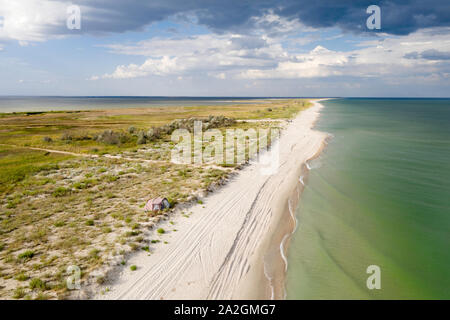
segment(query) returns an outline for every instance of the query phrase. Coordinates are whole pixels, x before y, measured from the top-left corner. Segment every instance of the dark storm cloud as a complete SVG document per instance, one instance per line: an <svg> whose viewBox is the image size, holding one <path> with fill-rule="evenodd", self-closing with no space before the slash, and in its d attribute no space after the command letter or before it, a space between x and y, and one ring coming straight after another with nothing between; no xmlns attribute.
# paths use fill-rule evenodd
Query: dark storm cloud
<svg viewBox="0 0 450 320"><path fill-rule="evenodd" d="M373 0L250 0L132 0L128 1L118 0L86 0L75 3L86 8L86 13L83 17L83 32L93 33L98 32L123 32L133 30L139 30L153 22L160 21L174 15L195 17L199 24L204 25L218 33L230 31L244 33L250 33L255 26L255 18L260 16L270 11L288 19L299 19L305 25L317 28L332 27L339 27L345 31L357 33L368 32L366 28L366 20L368 16L365 9L370 5L375 4L381 6L381 32L399 35L404 35L423 28L450 26L450 9L449 0L403 0L393 1L383 0L379 1ZM265 26L269 29L274 26L269 23Z"/></svg>

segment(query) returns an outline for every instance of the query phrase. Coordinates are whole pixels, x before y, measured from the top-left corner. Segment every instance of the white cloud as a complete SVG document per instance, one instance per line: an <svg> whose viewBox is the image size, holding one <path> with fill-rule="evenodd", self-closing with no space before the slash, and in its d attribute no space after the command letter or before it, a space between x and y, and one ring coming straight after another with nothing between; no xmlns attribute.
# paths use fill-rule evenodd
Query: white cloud
<svg viewBox="0 0 450 320"><path fill-rule="evenodd" d="M139 42L134 45L124 45L118 44L106 46L114 53L130 55L141 55L149 58L141 65L132 64L118 66L113 73L104 75L96 78L107 78L120 79L140 77L151 75L162 75L183 74L189 72L211 72L223 80L228 72L235 73L247 67L267 68L273 66L274 62L282 59L285 55L280 44L274 42L270 39L263 36L245 36L232 34L222 35L207 34L178 39L166 39L156 38ZM95 75L90 79L96 79Z"/></svg>
<svg viewBox="0 0 450 320"><path fill-rule="evenodd" d="M61 34L55 34L49 35L52 29L65 27L67 15L66 10L70 3L65 1L35 0L24 0L18 1L4 0L0 0L0 15L3 25L0 29L0 40L16 40L20 41L22 45L29 41L37 42L46 40L50 37L61 38Z"/></svg>
<svg viewBox="0 0 450 320"><path fill-rule="evenodd" d="M439 74L439 69L442 65L442 61L432 61L424 59L409 59L405 56L411 52L426 52L431 49L443 53L450 53L450 41L445 33L436 33L425 31L420 31L403 37L387 38L378 40L361 42L358 49L349 51L332 51L319 46L307 53L291 55L287 61L278 62L276 67L271 69L258 69L250 68L241 72L240 77L250 79L266 79L281 78L286 79L336 76L340 75L345 76L370 77L387 76L415 76L422 73L427 74L432 73Z"/></svg>
<svg viewBox="0 0 450 320"><path fill-rule="evenodd" d="M112 74L106 74L100 77L96 76L91 77L90 80L98 80L99 78L108 79L108 78L115 79L127 79L132 78L143 77L149 75L160 75L160 76L172 74L181 71L182 67L177 65L176 58L171 58L167 56L157 59L148 59L141 65L131 64L126 66L122 65L118 66Z"/></svg>
<svg viewBox="0 0 450 320"><path fill-rule="evenodd" d="M308 52L302 52L301 49L283 47L284 39L265 35L247 36L232 34L224 34L220 35L210 34L168 39L154 38L128 45L116 44L106 46L111 52L119 54L145 56L146 60L142 65L134 64L117 66L114 72L100 76L92 76L92 80L104 78L123 79L141 77L152 75L166 76L170 75L181 76L203 75L220 79L286 79L319 78L338 76L347 76L368 78L373 77L390 77L395 78L419 76L427 77L432 74L434 79L450 72L450 65L444 60L438 60L438 57L447 57L450 50L449 29L421 31L405 36L379 38L359 43L356 49L345 51L331 50L319 45ZM409 54L413 52L430 52L431 48L438 53L433 55L434 60L426 59L429 55Z"/></svg>

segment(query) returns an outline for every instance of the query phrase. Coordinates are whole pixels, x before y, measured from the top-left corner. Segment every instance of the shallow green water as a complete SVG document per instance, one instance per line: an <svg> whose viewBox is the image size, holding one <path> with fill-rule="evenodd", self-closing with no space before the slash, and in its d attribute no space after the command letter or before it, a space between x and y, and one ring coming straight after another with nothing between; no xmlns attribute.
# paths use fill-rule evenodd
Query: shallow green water
<svg viewBox="0 0 450 320"><path fill-rule="evenodd" d="M325 107L316 128L330 133L334 136L319 159L313 161L308 182L296 213L299 221L298 227L292 239L288 254L287 299L422 299L437 298L450 299L450 100L415 99L340 99L323 102ZM381 290L369 290L366 285L367 275L366 268L370 265L378 265L381 270Z"/></svg>

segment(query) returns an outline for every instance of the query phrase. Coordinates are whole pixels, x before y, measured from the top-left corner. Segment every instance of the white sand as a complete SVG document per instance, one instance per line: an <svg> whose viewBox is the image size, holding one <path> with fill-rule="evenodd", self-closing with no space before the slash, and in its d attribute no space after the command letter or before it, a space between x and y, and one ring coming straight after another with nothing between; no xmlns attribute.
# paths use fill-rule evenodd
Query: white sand
<svg viewBox="0 0 450 320"><path fill-rule="evenodd" d="M171 217L172 225L167 221L160 226L166 230L164 235L153 234L151 239L160 239L161 243L150 245L151 255L144 251L135 254L115 277L113 283L108 284L109 292L95 296L96 299L214 299L259 298L268 296L266 288L268 283L263 275L263 259L268 243L273 237L287 204L288 196L299 182L301 165L316 154L323 144L326 134L311 129L319 114L322 105L314 101L314 106L300 113L282 133L280 140L280 166L278 172L271 176L261 175L258 163L247 166L225 186L204 199L204 204L198 204L187 210L193 214L188 218L178 214ZM134 272L130 270L130 265L135 265L139 268Z"/></svg>

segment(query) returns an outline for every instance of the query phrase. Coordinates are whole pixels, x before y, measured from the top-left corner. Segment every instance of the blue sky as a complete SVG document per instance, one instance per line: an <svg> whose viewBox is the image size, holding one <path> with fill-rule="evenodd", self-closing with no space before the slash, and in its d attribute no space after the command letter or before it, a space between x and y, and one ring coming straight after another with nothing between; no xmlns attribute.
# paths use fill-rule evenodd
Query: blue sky
<svg viewBox="0 0 450 320"><path fill-rule="evenodd" d="M100 1L86 0L69 2L57 0L23 0L19 2L0 0L0 95L160 95L185 96L449 96L450 77L450 7L447 1L364 1L298 0L222 1L204 0ZM381 7L381 30L369 30L366 26L367 14L366 9L371 3ZM66 25L67 7L77 4L81 11L81 30L69 30Z"/></svg>

